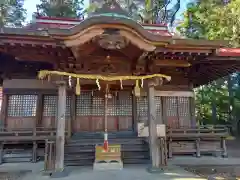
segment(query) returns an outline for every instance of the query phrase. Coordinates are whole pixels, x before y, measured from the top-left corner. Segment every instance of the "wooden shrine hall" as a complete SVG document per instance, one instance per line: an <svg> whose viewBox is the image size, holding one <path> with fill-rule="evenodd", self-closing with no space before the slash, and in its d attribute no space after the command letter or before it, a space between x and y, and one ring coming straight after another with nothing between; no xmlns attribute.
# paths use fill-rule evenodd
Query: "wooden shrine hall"
<svg viewBox="0 0 240 180"><path fill-rule="evenodd" d="M12 147L16 148L21 144L27 144L22 152L34 162L44 157L45 141L56 140L55 153L55 170L63 169L64 165L83 165L92 164L94 160L94 144L103 142L103 132L108 131L109 143L117 143L122 145L122 155L123 163L145 163L152 159L152 167L159 167L164 158L170 158L176 154L186 154L199 156L219 151L221 155L226 156L225 138L229 132L223 127L205 128L196 126L193 88L200 86L239 70L240 66L239 50L227 48L227 42L222 41L195 40L176 37L168 32L168 28L164 25L154 24L140 24L129 17L127 13L123 11L117 3L111 2L105 4L88 18L83 20L37 17L34 22L23 28L1 28L0 35L0 70L3 92L1 114L1 130L0 134L1 150L1 163L12 161L5 156ZM158 142L159 137L163 137L165 145L161 147ZM29 146L31 156L27 155Z"/></svg>

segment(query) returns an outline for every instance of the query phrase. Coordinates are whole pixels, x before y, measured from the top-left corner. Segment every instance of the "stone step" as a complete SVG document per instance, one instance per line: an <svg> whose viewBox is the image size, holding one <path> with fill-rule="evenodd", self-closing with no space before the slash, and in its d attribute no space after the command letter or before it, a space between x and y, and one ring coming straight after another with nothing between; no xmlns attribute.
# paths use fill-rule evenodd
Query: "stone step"
<svg viewBox="0 0 240 180"><path fill-rule="evenodd" d="M87 159L89 160L73 161L65 161L65 165L68 166L93 166L94 160L95 159ZM123 159L123 163L126 164L148 164L150 163L150 159L148 158L144 159Z"/></svg>

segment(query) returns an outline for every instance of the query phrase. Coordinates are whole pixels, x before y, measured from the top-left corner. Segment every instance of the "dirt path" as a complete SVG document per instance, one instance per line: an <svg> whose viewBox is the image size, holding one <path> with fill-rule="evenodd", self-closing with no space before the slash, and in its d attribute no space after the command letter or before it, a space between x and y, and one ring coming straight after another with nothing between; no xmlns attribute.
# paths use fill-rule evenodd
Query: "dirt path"
<svg viewBox="0 0 240 180"><path fill-rule="evenodd" d="M240 166L223 166L225 165L220 166L216 164L217 165L211 166L200 166L196 164L195 166L182 166L184 169L188 171L198 175L204 178L212 180L219 179L236 180L240 180ZM228 156L230 157L234 157L239 158L240 156L240 138L236 138L235 140L231 140L227 141L227 146Z"/></svg>
<svg viewBox="0 0 240 180"><path fill-rule="evenodd" d="M218 179L235 180L239 180L240 178L240 166L204 166L205 167L199 166L194 166L196 167L190 166L192 167L184 167L184 169L188 171L198 175L204 178L211 180Z"/></svg>

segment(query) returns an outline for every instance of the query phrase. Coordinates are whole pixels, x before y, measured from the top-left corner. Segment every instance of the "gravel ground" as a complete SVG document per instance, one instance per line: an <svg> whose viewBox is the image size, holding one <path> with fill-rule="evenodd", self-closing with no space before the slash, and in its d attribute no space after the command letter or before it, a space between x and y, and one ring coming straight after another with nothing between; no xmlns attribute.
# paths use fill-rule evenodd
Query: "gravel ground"
<svg viewBox="0 0 240 180"><path fill-rule="evenodd" d="M29 172L25 171L23 172L0 172L0 180L24 180L24 176Z"/></svg>
<svg viewBox="0 0 240 180"><path fill-rule="evenodd" d="M219 179L218 180L222 179L233 180L239 180L240 178L240 166L203 166L205 167L199 166L194 166L196 167L190 166L192 167L184 167L184 169L188 171L198 175L204 178L211 180Z"/></svg>
<svg viewBox="0 0 240 180"><path fill-rule="evenodd" d="M204 178L211 180L219 179L236 180L240 180L240 163L239 161L239 166L220 166L216 164L215 166L202 166L195 164L197 165L191 166L183 166L184 169L188 171L196 174ZM229 157L234 157L239 158L240 156L240 138L235 138L237 139L233 140L227 142L228 154Z"/></svg>

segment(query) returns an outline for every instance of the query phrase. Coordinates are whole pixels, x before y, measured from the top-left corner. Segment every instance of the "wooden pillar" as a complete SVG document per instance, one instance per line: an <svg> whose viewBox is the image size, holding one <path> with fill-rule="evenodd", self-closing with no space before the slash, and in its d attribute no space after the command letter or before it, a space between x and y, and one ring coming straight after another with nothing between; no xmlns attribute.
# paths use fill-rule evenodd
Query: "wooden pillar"
<svg viewBox="0 0 240 180"><path fill-rule="evenodd" d="M35 123L36 127L38 127L42 125L43 106L43 94L41 93L38 94L37 102L36 117L36 125Z"/></svg>
<svg viewBox="0 0 240 180"><path fill-rule="evenodd" d="M196 122L195 107L195 96L189 98L190 102L190 112L191 114L190 113L191 123L191 127L195 127L197 125ZM193 85L191 82L190 85L189 85L191 89L193 92L194 95L193 87Z"/></svg>
<svg viewBox="0 0 240 180"><path fill-rule="evenodd" d="M6 123L7 119L8 103L8 95L3 92L2 98L1 113L1 120L0 118L1 122L1 128L3 131L6 127L7 129L7 121Z"/></svg>
<svg viewBox="0 0 240 180"><path fill-rule="evenodd" d="M160 150L158 145L157 128L156 109L155 96L155 92L154 83L149 82L148 87L148 94L147 92L148 100L148 112L149 130L149 144L150 148L151 166L151 171L155 171L159 169L160 167Z"/></svg>
<svg viewBox="0 0 240 180"><path fill-rule="evenodd" d="M73 92L71 97L70 116L71 114L70 121L68 123L68 138L70 138L72 134L72 126L74 123L75 120L76 122L76 95L74 91Z"/></svg>
<svg viewBox="0 0 240 180"><path fill-rule="evenodd" d="M65 176L64 169L64 153L65 135L65 123L66 119L65 115L66 111L66 85L65 81L59 81L57 82L58 88L58 108L57 125L56 144L56 153L55 168L55 172L57 172L53 175L51 176L57 177L61 177Z"/></svg>
<svg viewBox="0 0 240 180"><path fill-rule="evenodd" d="M133 128L134 132L137 132L138 130L138 126L137 128L138 124L137 111L137 99L135 95L132 95L132 109L133 123Z"/></svg>

